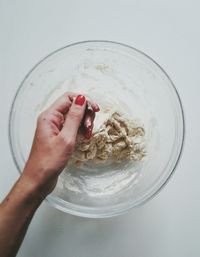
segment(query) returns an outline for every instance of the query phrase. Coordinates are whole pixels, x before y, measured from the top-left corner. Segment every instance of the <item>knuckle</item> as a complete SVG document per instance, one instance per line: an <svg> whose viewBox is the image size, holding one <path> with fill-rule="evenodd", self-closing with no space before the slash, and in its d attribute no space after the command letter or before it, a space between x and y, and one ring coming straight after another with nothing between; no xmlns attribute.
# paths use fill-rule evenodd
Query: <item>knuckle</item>
<svg viewBox="0 0 200 257"><path fill-rule="evenodd" d="M57 111L54 111L49 114L51 118L58 120L62 120L63 119L63 115Z"/></svg>
<svg viewBox="0 0 200 257"><path fill-rule="evenodd" d="M53 115L59 118L63 116L60 112L56 111L52 112L52 114Z"/></svg>
<svg viewBox="0 0 200 257"><path fill-rule="evenodd" d="M70 93L71 92L65 92L63 95L63 96L68 97Z"/></svg>
<svg viewBox="0 0 200 257"><path fill-rule="evenodd" d="M61 101L64 105L65 104L67 103L70 107L71 103L71 99L70 99L68 94L67 93L63 93L65 94L61 97Z"/></svg>
<svg viewBox="0 0 200 257"><path fill-rule="evenodd" d="M81 113L79 112L74 110L70 110L70 113L69 111L68 115L70 118L70 119L78 121L81 120Z"/></svg>
<svg viewBox="0 0 200 257"><path fill-rule="evenodd" d="M45 116L47 116L45 111L43 112L41 112L38 117L38 122L45 120L46 120L47 117Z"/></svg>
<svg viewBox="0 0 200 257"><path fill-rule="evenodd" d="M46 111L48 110L44 111L43 112L39 114L38 118L42 120L51 119L53 117L59 118L62 117L62 114L55 110L51 111Z"/></svg>
<svg viewBox="0 0 200 257"><path fill-rule="evenodd" d="M71 99L70 95L73 93L69 92L65 92L63 95L63 100L66 101L66 100L71 101L70 97Z"/></svg>
<svg viewBox="0 0 200 257"><path fill-rule="evenodd" d="M60 138L61 142L64 146L67 151L68 152L70 153L74 151L75 145L75 140L70 138L67 138L61 135Z"/></svg>

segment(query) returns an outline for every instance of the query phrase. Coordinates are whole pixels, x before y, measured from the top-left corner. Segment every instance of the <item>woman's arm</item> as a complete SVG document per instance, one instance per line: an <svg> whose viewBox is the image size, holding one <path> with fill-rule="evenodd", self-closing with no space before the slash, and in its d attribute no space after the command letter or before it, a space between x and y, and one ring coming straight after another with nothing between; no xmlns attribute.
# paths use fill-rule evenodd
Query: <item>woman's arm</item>
<svg viewBox="0 0 200 257"><path fill-rule="evenodd" d="M23 172L21 176L14 186L12 190L0 205L0 257L11 257L15 256L20 246L26 232L28 226L36 210L39 206L44 198L55 188L59 174L65 166L71 154L74 150L77 132L85 113L86 103L85 97L71 93L66 93L60 98L38 117L37 126L30 155ZM99 110L97 105L93 104L94 112Z"/></svg>
<svg viewBox="0 0 200 257"><path fill-rule="evenodd" d="M33 216L35 211L40 204L42 200L40 196L37 191L37 188L28 183L28 181L21 176L19 180L16 183L11 191L8 195L0 205L0 257L8 257L15 256L22 241L26 232L28 226Z"/></svg>

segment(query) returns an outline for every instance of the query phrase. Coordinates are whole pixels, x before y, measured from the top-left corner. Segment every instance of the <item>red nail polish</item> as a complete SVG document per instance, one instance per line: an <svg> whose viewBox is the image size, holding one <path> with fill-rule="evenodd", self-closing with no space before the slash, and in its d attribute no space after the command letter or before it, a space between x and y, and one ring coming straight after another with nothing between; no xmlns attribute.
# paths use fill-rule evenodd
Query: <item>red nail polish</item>
<svg viewBox="0 0 200 257"><path fill-rule="evenodd" d="M78 95L75 100L75 104L78 105L82 106L84 104L86 99L85 100L85 96L81 95Z"/></svg>
<svg viewBox="0 0 200 257"><path fill-rule="evenodd" d="M95 112L99 112L100 110L99 106L96 106L94 110Z"/></svg>

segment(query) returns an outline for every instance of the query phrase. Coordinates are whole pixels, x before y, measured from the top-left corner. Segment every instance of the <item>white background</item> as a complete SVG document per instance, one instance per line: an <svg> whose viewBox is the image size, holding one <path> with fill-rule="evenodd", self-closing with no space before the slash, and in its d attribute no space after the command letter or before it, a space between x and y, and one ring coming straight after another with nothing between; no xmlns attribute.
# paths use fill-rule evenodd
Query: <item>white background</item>
<svg viewBox="0 0 200 257"><path fill-rule="evenodd" d="M8 116L13 97L22 79L35 63L49 53L61 47L74 42L92 39L100 39L117 41L131 45L145 52L157 61L168 73L177 87L183 102L186 120L186 137L183 155L174 175L163 191L143 207L131 211L125 215L114 218L101 220L92 220L71 216L54 209L43 203L34 217L18 256L23 257L131 257L177 257L200 256L200 122L199 116L200 72L200 32L199 28L200 20L200 1L191 0L70 0L0 0L0 147L0 200L4 197L18 177L18 173L12 159L8 142Z"/></svg>

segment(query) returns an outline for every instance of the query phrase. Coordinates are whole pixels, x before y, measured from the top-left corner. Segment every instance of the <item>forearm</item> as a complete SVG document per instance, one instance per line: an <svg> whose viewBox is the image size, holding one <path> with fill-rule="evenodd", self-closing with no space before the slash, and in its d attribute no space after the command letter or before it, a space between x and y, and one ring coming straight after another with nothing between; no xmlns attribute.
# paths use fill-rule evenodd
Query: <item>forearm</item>
<svg viewBox="0 0 200 257"><path fill-rule="evenodd" d="M16 183L11 191L8 195L0 205L0 257L11 257L16 256L18 250L20 246L25 234L29 224L36 210L42 201L42 199L38 192L36 186L32 184L22 175Z"/></svg>

